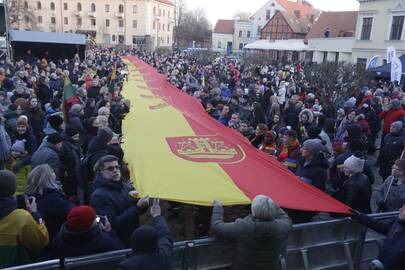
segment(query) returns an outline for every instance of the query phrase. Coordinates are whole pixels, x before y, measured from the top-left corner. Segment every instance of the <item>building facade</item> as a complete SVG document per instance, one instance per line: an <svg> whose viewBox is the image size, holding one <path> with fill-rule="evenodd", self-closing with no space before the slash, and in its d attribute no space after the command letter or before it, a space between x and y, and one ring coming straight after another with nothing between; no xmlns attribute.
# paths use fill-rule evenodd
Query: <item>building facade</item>
<svg viewBox="0 0 405 270"><path fill-rule="evenodd" d="M354 43L358 11L346 11L344 12L323 12L311 28L311 29L306 38L308 45L307 59L317 63L328 62L352 62L352 51Z"/></svg>
<svg viewBox="0 0 405 270"><path fill-rule="evenodd" d="M392 46L396 48L397 56L405 54L405 36L404 32L405 10L405 0L377 0L373 1L367 0L358 0L360 3L359 14L357 22L356 34L353 49L353 54L352 58L353 62L361 64L366 64L373 56L377 55L381 56L377 64L378 65L384 64L386 61L386 50L388 46Z"/></svg>
<svg viewBox="0 0 405 270"><path fill-rule="evenodd" d="M54 32L62 32L83 33L87 34L95 39L96 43L112 45L122 44L127 45L137 45L141 46L149 43L154 47L172 47L175 10L174 4L168 0L120 0L116 1L100 0L86 0L76 1L68 0L40 0L34 1L10 0L10 25L12 29Z"/></svg>

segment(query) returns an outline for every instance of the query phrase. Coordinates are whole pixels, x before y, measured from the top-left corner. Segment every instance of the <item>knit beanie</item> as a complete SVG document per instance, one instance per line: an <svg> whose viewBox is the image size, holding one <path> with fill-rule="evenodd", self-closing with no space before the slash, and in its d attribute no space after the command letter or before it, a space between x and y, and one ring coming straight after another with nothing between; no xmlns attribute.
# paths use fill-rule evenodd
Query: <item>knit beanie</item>
<svg viewBox="0 0 405 270"><path fill-rule="evenodd" d="M57 144L63 141L63 138L57 133L54 133L50 134L47 138L47 142L53 144Z"/></svg>
<svg viewBox="0 0 405 270"><path fill-rule="evenodd" d="M321 139L308 139L303 143L302 148L312 152L315 155L319 154L321 152L325 152L326 150L326 148Z"/></svg>
<svg viewBox="0 0 405 270"><path fill-rule="evenodd" d="M83 108L83 106L79 104L75 104L71 107L70 112L79 113L80 113L80 112Z"/></svg>
<svg viewBox="0 0 405 270"><path fill-rule="evenodd" d="M98 130L98 132L97 137L99 138L99 142L104 145L105 144L109 143L112 139L113 137L113 133L111 129L109 128L102 128Z"/></svg>
<svg viewBox="0 0 405 270"><path fill-rule="evenodd" d="M365 162L366 161L353 155L351 156L345 160L344 164L344 168L345 167L354 173L359 173L363 172Z"/></svg>
<svg viewBox="0 0 405 270"><path fill-rule="evenodd" d="M401 102L399 100L395 99L394 99L390 101L390 104L393 109L399 109L401 106Z"/></svg>
<svg viewBox="0 0 405 270"><path fill-rule="evenodd" d="M0 170L0 197L5 197L12 196L16 191L17 183L15 174L13 172L5 170Z"/></svg>
<svg viewBox="0 0 405 270"><path fill-rule="evenodd" d="M251 209L252 215L256 218L260 220L273 220L275 216L277 210L277 206L272 199L267 196L263 195L257 195L253 200L251 205Z"/></svg>
<svg viewBox="0 0 405 270"><path fill-rule="evenodd" d="M92 226L96 218L96 214L94 209L92 207L81 205L83 206L78 206L71 209L67 217L67 226L70 231L74 232L89 231Z"/></svg>
<svg viewBox="0 0 405 270"><path fill-rule="evenodd" d="M393 122L391 125L391 127L397 130L402 130L403 126L403 123L400 121L395 121L397 122Z"/></svg>
<svg viewBox="0 0 405 270"><path fill-rule="evenodd" d="M78 129L76 127L69 125L67 126L66 126L65 130L65 134L70 137L72 137L79 133Z"/></svg>
<svg viewBox="0 0 405 270"><path fill-rule="evenodd" d="M60 130L59 129L63 122L63 120L60 116L56 115L53 115L48 118L49 125L54 129L56 130Z"/></svg>
<svg viewBox="0 0 405 270"><path fill-rule="evenodd" d="M28 124L28 120L27 116L23 115L19 117L16 122L16 126L26 126L27 128Z"/></svg>
<svg viewBox="0 0 405 270"><path fill-rule="evenodd" d="M11 150L13 152L24 153L25 151L25 140L16 140L14 144L12 145Z"/></svg>
<svg viewBox="0 0 405 270"><path fill-rule="evenodd" d="M156 250L158 246L158 242L159 234L157 230L153 227L145 225L143 225L134 231L131 238L132 247L133 251L152 251Z"/></svg>

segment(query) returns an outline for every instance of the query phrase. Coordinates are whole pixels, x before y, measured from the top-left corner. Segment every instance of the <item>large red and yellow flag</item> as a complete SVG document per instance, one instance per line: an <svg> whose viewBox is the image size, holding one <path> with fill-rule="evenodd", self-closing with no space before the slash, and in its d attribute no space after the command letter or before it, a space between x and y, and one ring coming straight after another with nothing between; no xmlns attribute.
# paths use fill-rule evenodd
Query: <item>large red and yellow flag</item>
<svg viewBox="0 0 405 270"><path fill-rule="evenodd" d="M123 124L124 138L123 146L134 184L142 194L169 200L200 205L211 205L214 199L220 199L225 205L240 204L248 204L257 194L264 194L269 196L283 207L304 210L346 213L350 213L348 207L315 188L303 182L281 165L278 161L256 149L241 135L235 131L220 124L207 114L198 100L182 92L167 82L166 77L160 74L152 67L135 57L127 57L130 71L128 81L124 87L124 96L132 101L131 111L126 117Z"/></svg>

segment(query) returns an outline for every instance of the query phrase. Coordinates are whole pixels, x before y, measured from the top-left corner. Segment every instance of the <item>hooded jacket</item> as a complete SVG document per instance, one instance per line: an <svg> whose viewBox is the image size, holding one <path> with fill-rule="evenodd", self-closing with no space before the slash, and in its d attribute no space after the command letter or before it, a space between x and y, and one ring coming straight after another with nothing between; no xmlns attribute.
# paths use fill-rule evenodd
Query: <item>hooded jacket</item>
<svg viewBox="0 0 405 270"><path fill-rule="evenodd" d="M63 258L70 257L83 256L98 253L111 251L123 248L119 242L115 237L113 231L109 232L109 233L102 231L98 225L91 228L87 231L75 232L69 230L67 225L68 224L64 223L53 241L52 245L52 249L56 252L57 256Z"/></svg>
<svg viewBox="0 0 405 270"><path fill-rule="evenodd" d="M2 268L31 263L38 257L39 251L47 245L49 241L48 233L44 224L38 224L31 215L30 213L22 209L17 209L17 202L13 196L0 198L0 255L0 268Z"/></svg>
<svg viewBox="0 0 405 270"><path fill-rule="evenodd" d="M285 252L286 247L289 234L292 227L292 222L286 213L279 207L274 220L265 221L259 220L250 215L242 219L238 219L230 223L224 223L223 218L223 207L219 206L214 206L211 221L211 229L215 236L224 239L236 241L236 250L233 261L232 269L236 269L241 270L245 269L249 270L252 269L259 270L270 269L275 270L279 269L279 256Z"/></svg>
<svg viewBox="0 0 405 270"><path fill-rule="evenodd" d="M98 175L93 185L93 192L90 199L90 204L94 209L98 215L107 216L112 226L112 227L126 247L130 247L130 240L132 232L139 226L139 217L141 211L133 200L129 197L128 193L133 189L130 185L125 184L121 181L117 182L101 177L103 176Z"/></svg>

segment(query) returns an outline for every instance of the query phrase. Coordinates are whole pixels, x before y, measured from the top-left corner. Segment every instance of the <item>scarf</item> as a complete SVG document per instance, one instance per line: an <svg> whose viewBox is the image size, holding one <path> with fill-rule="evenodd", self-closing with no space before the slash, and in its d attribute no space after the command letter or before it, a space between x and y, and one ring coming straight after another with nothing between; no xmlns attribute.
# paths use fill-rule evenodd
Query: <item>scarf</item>
<svg viewBox="0 0 405 270"><path fill-rule="evenodd" d="M285 144L283 144L281 149L280 154L278 158L281 161L283 161L288 158L289 154L290 151L299 147L299 143L298 139L295 139L292 143L287 145Z"/></svg>

